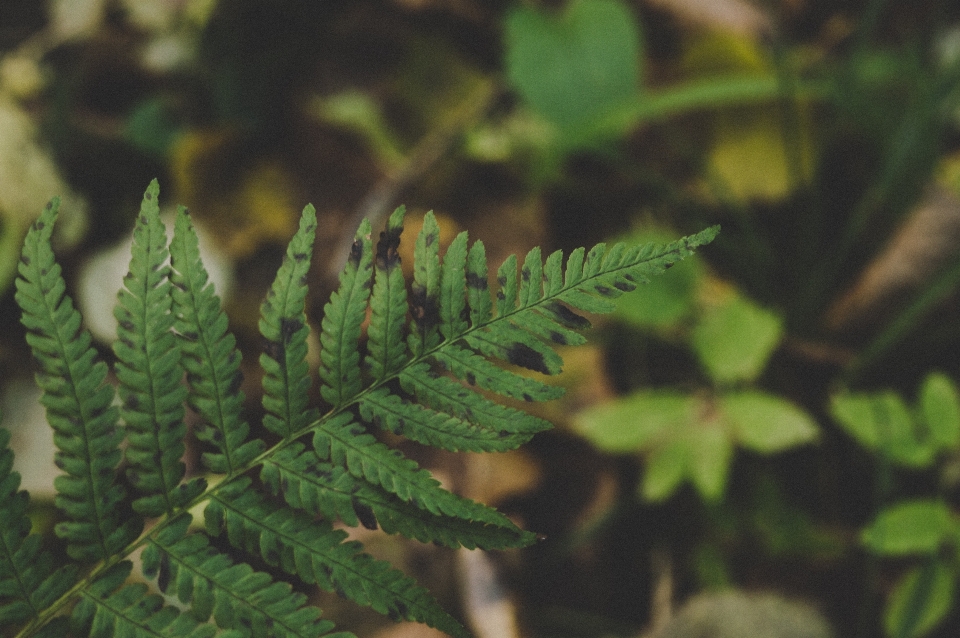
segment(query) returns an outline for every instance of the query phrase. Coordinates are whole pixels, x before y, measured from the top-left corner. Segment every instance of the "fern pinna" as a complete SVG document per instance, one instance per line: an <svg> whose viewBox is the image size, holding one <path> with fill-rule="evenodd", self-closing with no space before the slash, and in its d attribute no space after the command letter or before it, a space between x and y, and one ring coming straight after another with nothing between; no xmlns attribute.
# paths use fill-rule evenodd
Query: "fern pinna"
<svg viewBox="0 0 960 638"><path fill-rule="evenodd" d="M320 586L394 618L420 621L457 637L469 633L408 576L369 555L334 524L359 525L451 547L494 549L526 546L536 539L496 510L443 489L430 473L376 437L377 428L448 450L481 452L514 449L551 424L489 398L494 394L530 402L554 399L561 390L515 368L557 375L562 363L553 346L582 344L587 313L610 312L615 299L713 239L715 227L666 246L579 248L563 264L560 251L543 258L536 248L520 264L512 256L497 270L497 293L491 296L484 245L459 234L440 257L438 225L429 213L415 244L413 282L405 282L398 253L405 212L398 208L374 245L368 222L359 227L338 287L325 307L320 329L320 406L310 405L305 298L317 220L309 205L261 309L264 427L253 428L243 417L239 351L200 259L197 238L186 210L179 209L170 246L159 216L157 181L147 188L136 224L130 266L114 312L118 320L114 389L70 298L50 245L59 202L55 198L30 229L23 248L16 293L58 453L55 503L63 520L54 528L70 560L60 566L30 527L27 494L20 490L6 431L0 430L0 625L24 636L343 636L288 583L253 569L242 557L252 555L305 584ZM184 465L185 405L199 415L205 477L186 478ZM133 553L141 549L142 576L131 579ZM202 508L203 522L191 517Z"/></svg>

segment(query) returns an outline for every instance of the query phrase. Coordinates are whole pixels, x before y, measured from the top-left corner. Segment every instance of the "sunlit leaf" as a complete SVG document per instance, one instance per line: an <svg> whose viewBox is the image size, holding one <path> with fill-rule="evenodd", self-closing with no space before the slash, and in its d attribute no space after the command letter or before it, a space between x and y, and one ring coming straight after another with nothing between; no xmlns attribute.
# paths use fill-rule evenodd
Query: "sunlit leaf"
<svg viewBox="0 0 960 638"><path fill-rule="evenodd" d="M902 399L892 391L872 394L838 394L831 399L830 414L847 433L853 436L862 445L873 452L881 452L889 459L899 464L914 467L926 467L933 459L935 449L927 439L918 440L914 420Z"/></svg>
<svg viewBox="0 0 960 638"><path fill-rule="evenodd" d="M782 321L777 315L742 297L736 297L709 312L695 328L693 334L693 345L702 364L713 380L719 383L755 380L764 369L769 358L779 343L783 333Z"/></svg>
<svg viewBox="0 0 960 638"><path fill-rule="evenodd" d="M938 561L932 561L908 572L894 588L887 606L884 621L886 635L898 638L911 638L923 636L942 622L953 605L956 587L956 575L949 567Z"/></svg>
<svg viewBox="0 0 960 638"><path fill-rule="evenodd" d="M608 452L623 453L641 450L655 442L661 433L668 436L673 432L686 427L693 417L697 403L694 398L672 390L659 391L640 391L620 399L599 404L581 412L575 417L575 426L579 433L600 449Z"/></svg>
<svg viewBox="0 0 960 638"><path fill-rule="evenodd" d="M862 541L866 547L874 553L886 555L905 555L930 553L936 551L947 538L956 524L947 505L939 500L918 500L900 503L882 510L875 519L862 533Z"/></svg>
<svg viewBox="0 0 960 638"><path fill-rule="evenodd" d="M920 391L919 402L920 413L929 431L931 438L940 446L944 448L955 448L960 442L960 400L956 387L950 379L943 374L935 373L926 378Z"/></svg>
<svg viewBox="0 0 960 638"><path fill-rule="evenodd" d="M724 414L730 423L739 443L748 448L761 453L769 454L779 452L792 447L815 441L819 432L817 425L809 415L787 400L768 394L757 391L744 391L724 395L720 400Z"/></svg>

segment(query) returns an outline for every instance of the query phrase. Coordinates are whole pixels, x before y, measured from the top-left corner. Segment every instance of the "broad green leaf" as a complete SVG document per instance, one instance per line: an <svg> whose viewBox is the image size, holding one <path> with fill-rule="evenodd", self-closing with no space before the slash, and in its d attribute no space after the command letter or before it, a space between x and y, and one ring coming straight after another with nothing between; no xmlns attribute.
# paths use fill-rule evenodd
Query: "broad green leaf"
<svg viewBox="0 0 960 638"><path fill-rule="evenodd" d="M912 569L898 583L891 594L885 613L884 623L886 635L897 638L910 638L922 636L940 624L952 607L955 599L956 575L949 567L938 561L932 560L925 565Z"/></svg>
<svg viewBox="0 0 960 638"><path fill-rule="evenodd" d="M715 419L706 419L697 427L690 428L689 435L682 440L690 449L687 472L697 490L706 502L718 502L724 493L734 452L733 442L723 423Z"/></svg>
<svg viewBox="0 0 960 638"><path fill-rule="evenodd" d="M934 553L949 536L955 523L947 505L941 501L933 500L917 500L905 502L883 509L869 526L863 530L861 540L868 549L877 554L898 556L916 554Z"/></svg>
<svg viewBox="0 0 960 638"><path fill-rule="evenodd" d="M907 407L899 396L892 392L881 392L873 394L838 394L832 398L830 408L831 416L862 445L871 451L880 452L893 462L911 467L925 467L932 461L935 450L928 440L918 440L914 421Z"/></svg>
<svg viewBox="0 0 960 638"><path fill-rule="evenodd" d="M652 390L637 392L623 398L602 403L580 412L575 418L574 423L578 432L601 450L614 453L626 453L644 449L657 440L660 435L669 436L671 432L686 427L694 415L697 403L693 397L671 390Z"/></svg>
<svg viewBox="0 0 960 638"><path fill-rule="evenodd" d="M935 373L928 376L921 387L919 399L919 411L933 441L942 448L956 448L960 443L960 398L955 385L946 375Z"/></svg>
<svg viewBox="0 0 960 638"><path fill-rule="evenodd" d="M650 501L662 501L669 497L682 482L689 463L690 450L682 440L672 440L665 445L654 449L648 457L646 462L643 480L641 486L641 493L643 498Z"/></svg>
<svg viewBox="0 0 960 638"><path fill-rule="evenodd" d="M618 0L574 0L563 10L553 14L521 4L507 14L505 26L506 68L509 80L515 89L530 106L562 130L574 130L598 119L613 109L638 97L640 80L640 36L635 17L626 4Z"/></svg>
<svg viewBox="0 0 960 638"><path fill-rule="evenodd" d="M795 405L781 398L757 391L744 391L725 395L720 398L722 411L732 427L736 440L745 447L760 453L770 454L803 444L813 442L817 439L819 432L817 425L809 415Z"/></svg>
<svg viewBox="0 0 960 638"><path fill-rule="evenodd" d="M712 379L719 384L756 380L764 369L769 358L779 343L783 334L782 320L775 314L742 297L736 297L708 312L695 328L692 337L693 346L702 364Z"/></svg>

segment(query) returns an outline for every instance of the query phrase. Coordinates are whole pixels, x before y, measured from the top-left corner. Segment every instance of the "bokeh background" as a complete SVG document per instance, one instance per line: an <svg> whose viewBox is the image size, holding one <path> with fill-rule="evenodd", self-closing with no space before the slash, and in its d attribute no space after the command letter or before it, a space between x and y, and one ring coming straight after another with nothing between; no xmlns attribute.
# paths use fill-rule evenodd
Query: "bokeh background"
<svg viewBox="0 0 960 638"><path fill-rule="evenodd" d="M52 436L44 421L12 292L21 239L50 196L64 199L56 246L72 293L109 360L114 296L126 267L128 236L145 187L156 176L165 207L188 206L202 235L205 256L245 355L247 410L259 414L258 307L306 202L314 203L321 218L308 315L317 326L358 222L366 216L377 226L400 203L409 208L408 239L427 210L435 210L448 239L461 229L484 241L492 263L537 246L565 251L603 241L666 241L717 223L723 228L716 242L623 302L614 317L595 318L589 345L564 352L566 398L538 409L558 426L516 453L485 457L407 450L459 491L502 508L546 540L522 552L472 556L355 530L357 538L425 583L482 638L635 636L660 630L691 595L732 589L806 601L843 636L954 636L960 634L960 402L954 385L960 374L960 7L948 0L526 0L3 0L0 4L0 375L3 411L39 529L52 529ZM398 625L319 592L316 600L343 628L383 638L436 635L425 627Z"/></svg>

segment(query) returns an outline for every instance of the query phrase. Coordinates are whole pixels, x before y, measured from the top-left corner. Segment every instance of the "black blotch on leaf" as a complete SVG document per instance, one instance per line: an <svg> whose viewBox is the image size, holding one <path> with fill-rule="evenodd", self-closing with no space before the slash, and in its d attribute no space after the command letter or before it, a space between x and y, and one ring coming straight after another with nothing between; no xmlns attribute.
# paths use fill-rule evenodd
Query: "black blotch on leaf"
<svg viewBox="0 0 960 638"><path fill-rule="evenodd" d="M157 579L157 583L160 590L166 592L169 586L171 577L170 560L169 555L165 552L161 552L161 556Z"/></svg>
<svg viewBox="0 0 960 638"><path fill-rule="evenodd" d="M376 251L376 261L377 267L383 270L390 270L401 262L398 251L401 234L403 229L402 225L393 229L389 225L386 230L380 233Z"/></svg>
<svg viewBox="0 0 960 638"><path fill-rule="evenodd" d="M22 254L20 260L23 264L29 266L30 262L30 257L26 254Z"/></svg>
<svg viewBox="0 0 960 638"><path fill-rule="evenodd" d="M619 290L625 292L630 292L636 289L636 285L626 281L618 281L613 285Z"/></svg>
<svg viewBox="0 0 960 638"><path fill-rule="evenodd" d="M302 328L304 324L300 319L294 318L282 317L280 320L280 325L281 337L284 343L289 343L292 336Z"/></svg>
<svg viewBox="0 0 960 638"><path fill-rule="evenodd" d="M558 302L552 302L544 306L544 309L554 316L560 323L567 327L575 329L584 329L588 328L592 325L589 320L571 310L566 306Z"/></svg>
<svg viewBox="0 0 960 638"><path fill-rule="evenodd" d="M517 342L510 346L506 351L506 358L509 363L516 365L545 374L551 374L546 365L543 355L526 344Z"/></svg>
<svg viewBox="0 0 960 638"><path fill-rule="evenodd" d="M613 290L606 286L602 285L598 285L594 287L594 291L601 295L606 297L610 297L614 295Z"/></svg>
<svg viewBox="0 0 960 638"><path fill-rule="evenodd" d="M471 372L466 373L466 381L467 381L469 385L474 386L476 385L476 379L475 375Z"/></svg>
<svg viewBox="0 0 960 638"><path fill-rule="evenodd" d="M550 340L559 345L567 345L567 340L565 336L561 333L556 331L550 331Z"/></svg>
<svg viewBox="0 0 960 638"><path fill-rule="evenodd" d="M227 391L229 395L233 395L237 394L242 384L244 378L242 372L237 371L231 380L230 384Z"/></svg>
<svg viewBox="0 0 960 638"><path fill-rule="evenodd" d="M466 280L468 287L479 291L487 290L488 286L488 282L486 278L474 272L467 272L466 276Z"/></svg>
<svg viewBox="0 0 960 638"><path fill-rule="evenodd" d="M533 397L529 394L528 393L524 393L523 392L522 397L526 402L532 402L534 401Z"/></svg>
<svg viewBox="0 0 960 638"><path fill-rule="evenodd" d="M524 266L521 270L521 277L524 282L529 282L531 274L529 268L525 267Z"/></svg>
<svg viewBox="0 0 960 638"><path fill-rule="evenodd" d="M363 243L358 239L353 242L348 262L358 268L362 258L363 252Z"/></svg>
<svg viewBox="0 0 960 638"><path fill-rule="evenodd" d="M301 253L295 253L293 256L294 260L298 262L301 262L307 259L308 257L307 253L303 252L299 252Z"/></svg>
<svg viewBox="0 0 960 638"><path fill-rule="evenodd" d="M370 530L378 530L378 522L372 508L356 499L357 498L351 498L351 505L357 517L363 526Z"/></svg>

